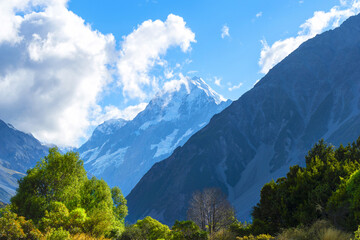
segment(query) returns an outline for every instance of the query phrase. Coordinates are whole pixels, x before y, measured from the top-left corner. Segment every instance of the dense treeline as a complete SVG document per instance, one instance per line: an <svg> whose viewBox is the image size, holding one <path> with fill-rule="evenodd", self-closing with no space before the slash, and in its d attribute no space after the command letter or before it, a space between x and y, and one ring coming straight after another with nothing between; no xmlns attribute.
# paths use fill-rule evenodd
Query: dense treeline
<svg viewBox="0 0 360 240"><path fill-rule="evenodd" d="M194 194L189 206L187 221L176 221L171 228L150 217L139 220L134 224L125 226L125 218L127 214L126 200L118 187L111 188L102 180L88 178L78 154L73 152L62 154L55 148L49 149L49 155L43 159L20 180L17 193L11 200L11 204L0 209L0 239L119 239L123 240L144 239L201 240L234 239L238 240L251 239L351 239L360 240L360 230L356 230L360 224L360 138L355 142L346 146L340 145L337 149L321 140L310 150L305 158L306 166L292 166L286 176L265 184L262 189L260 202L254 207L252 215L253 219L251 224L238 222L235 217L235 212L223 193L218 189L205 189Z"/></svg>
<svg viewBox="0 0 360 240"><path fill-rule="evenodd" d="M272 181L264 185L261 191L261 198L260 202L254 209L252 214L253 218L253 229L261 229L261 232L274 234L279 233L281 229L295 227L301 225L308 226L321 219L327 220L333 224L337 228L352 232L356 230L360 222L360 138L355 142L344 147L342 144L337 148L327 144L322 139L310 150L305 158L306 162L306 167L293 166L284 178L279 178L276 182Z"/></svg>

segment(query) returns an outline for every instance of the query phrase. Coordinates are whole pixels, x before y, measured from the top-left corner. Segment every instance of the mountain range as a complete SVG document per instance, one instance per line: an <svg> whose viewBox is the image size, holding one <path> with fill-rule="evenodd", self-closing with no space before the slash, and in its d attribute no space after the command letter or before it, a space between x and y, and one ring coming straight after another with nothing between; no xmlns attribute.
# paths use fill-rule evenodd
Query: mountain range
<svg viewBox="0 0 360 240"><path fill-rule="evenodd" d="M0 201L8 203L10 199L14 194L18 185L17 180L25 175L27 169L34 167L37 161L38 161L48 153L48 147L42 144L30 134L25 133L18 130L11 125L0 120Z"/></svg>
<svg viewBox="0 0 360 240"><path fill-rule="evenodd" d="M141 112L131 121L126 121L122 119L115 119L107 121L97 127L88 141L81 146L78 150L82 159L84 160L84 166L89 173L99 178L103 178L110 186L119 186L123 193L127 195L143 176L155 163L168 157L177 147L181 146L196 132L206 125L214 114L219 113L231 103L215 92L200 78L185 78L168 82L162 91L157 94L149 103L145 109Z"/></svg>
<svg viewBox="0 0 360 240"><path fill-rule="evenodd" d="M299 164L304 165L304 157L309 149L321 138L334 145L345 144L356 140L360 133L360 15L347 19L340 27L317 36L307 41L277 65L250 90L219 114L215 115L207 125L189 139L183 146L176 149L170 157L154 165L139 182L127 197L129 212L128 221L133 222L148 215L170 225L177 219L185 219L188 204L193 192L209 187L218 187L223 191L234 206L239 220L249 220L251 209L259 200L261 187L268 181L284 176L291 165Z"/></svg>

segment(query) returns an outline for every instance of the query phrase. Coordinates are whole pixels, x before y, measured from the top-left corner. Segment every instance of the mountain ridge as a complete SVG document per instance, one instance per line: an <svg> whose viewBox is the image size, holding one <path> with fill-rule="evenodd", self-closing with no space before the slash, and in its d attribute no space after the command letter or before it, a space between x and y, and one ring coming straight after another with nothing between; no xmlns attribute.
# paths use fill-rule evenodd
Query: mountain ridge
<svg viewBox="0 0 360 240"><path fill-rule="evenodd" d="M91 137L89 141L79 148L80 155L84 162L85 167L90 173L107 181L110 186L116 185L120 187L125 195L130 192L131 189L153 164L169 156L174 149L182 144L194 133L206 125L213 115L221 111L230 104L230 100L225 102L223 97L214 91L200 78L182 78L179 80L175 80L165 83L164 89L155 96L149 103L145 109L136 116L133 120L125 122L122 120L112 120L115 125L120 126L116 129L111 128L106 128L110 134L100 133L99 129L102 125L96 128L94 132L97 136Z"/></svg>
<svg viewBox="0 0 360 240"><path fill-rule="evenodd" d="M10 197L14 195L18 185L17 180L24 176L28 169L35 166L36 162L46 155L48 150L47 146L43 145L35 138L30 134L22 132L17 129L12 125L1 120L0 121L0 191L0 201L8 203L10 199Z"/></svg>
<svg viewBox="0 0 360 240"><path fill-rule="evenodd" d="M192 136L182 147L177 149L170 157L154 165L140 181L128 196L129 215L128 220L133 222L142 217L149 215L163 222L171 225L175 219L184 219L186 215L186 207L192 192L208 187L219 187L227 194L228 198L235 206L239 219L248 221L251 208L258 201L261 187L268 181L285 175L290 165L303 164L306 151L317 141L323 137L334 144L352 142L360 133L360 122L355 120L360 118L360 71L357 66L360 61L360 15L347 19L338 29L323 33L304 43L275 67L251 89L219 114L215 115L208 125Z"/></svg>

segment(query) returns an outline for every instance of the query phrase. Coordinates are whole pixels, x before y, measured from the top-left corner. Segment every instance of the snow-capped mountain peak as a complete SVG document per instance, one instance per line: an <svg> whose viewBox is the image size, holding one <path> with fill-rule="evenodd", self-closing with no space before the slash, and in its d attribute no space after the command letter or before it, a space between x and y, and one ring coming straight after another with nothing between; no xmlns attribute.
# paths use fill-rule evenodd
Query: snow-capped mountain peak
<svg viewBox="0 0 360 240"><path fill-rule="evenodd" d="M206 93L208 97L210 97L214 99L216 104L221 104L219 103L223 102L227 100L221 95L216 92L207 84L205 82L202 78L196 77L194 77L190 80L193 85L194 85L198 88L202 90Z"/></svg>
<svg viewBox="0 0 360 240"><path fill-rule="evenodd" d="M214 114L218 113L231 104L231 101L225 99L214 91L200 78L194 78L182 77L178 80L173 80L165 83L163 90L156 94L144 110L137 115L133 120L126 122L118 120L111 120L104 123L97 127L89 141L79 148L80 154L85 163L86 169L94 175L107 181L109 185L118 185L126 196L144 174L151 168L153 164L169 156L175 148L182 145L196 132L205 126Z"/></svg>

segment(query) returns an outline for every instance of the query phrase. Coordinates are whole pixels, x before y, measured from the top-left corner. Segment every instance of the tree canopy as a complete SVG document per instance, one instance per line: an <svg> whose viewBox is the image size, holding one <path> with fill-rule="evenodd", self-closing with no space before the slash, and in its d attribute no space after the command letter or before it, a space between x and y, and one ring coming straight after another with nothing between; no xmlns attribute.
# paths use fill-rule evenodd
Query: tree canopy
<svg viewBox="0 0 360 240"><path fill-rule="evenodd" d="M82 161L79 157L78 153L70 152L63 154L60 153L56 147L49 150L49 155L44 158L33 168L27 171L27 175L19 181L19 187L16 194L11 200L11 206L13 211L17 214L33 221L43 230L56 229L60 231L67 231L71 233L86 232L94 236L106 236L119 235L124 229L124 219L127 213L126 201L119 188L110 189L104 180L99 180L95 178L88 179Z"/></svg>
<svg viewBox="0 0 360 240"><path fill-rule="evenodd" d="M337 148L330 145L321 140L310 150L305 158L306 162L306 167L295 166L291 167L286 177L265 184L261 191L261 198L259 203L255 206L252 214L254 224L265 233L276 233L282 228L296 227L301 224L308 226L319 219L327 219L332 220L331 214L334 214L334 206L332 210L330 198L334 203L335 199L334 193L338 195L337 200L342 199L341 193L347 192L347 194L357 194L357 189L349 186L358 186L351 182L357 182L355 174L348 180L352 173L360 168L360 137L357 141L345 147L341 145ZM351 230L355 230L360 221L356 220ZM355 205L349 204L350 209L355 210ZM336 206L340 206L337 202Z"/></svg>

